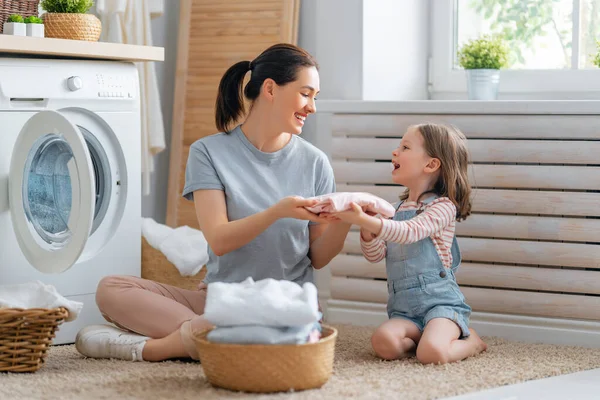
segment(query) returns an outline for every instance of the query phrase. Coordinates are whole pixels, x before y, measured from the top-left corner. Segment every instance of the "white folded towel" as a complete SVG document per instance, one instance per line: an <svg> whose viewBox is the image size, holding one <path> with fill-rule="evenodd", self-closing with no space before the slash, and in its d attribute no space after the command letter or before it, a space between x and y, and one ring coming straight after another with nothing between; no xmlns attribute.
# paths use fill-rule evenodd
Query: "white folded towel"
<svg viewBox="0 0 600 400"><path fill-rule="evenodd" d="M252 278L248 278L240 283L230 283L214 282L208 284L204 316L208 321L217 326L262 325L277 327L284 327L305 325L316 322L320 319L318 304L317 290L314 284L307 282L302 287L298 284L290 281L270 279L265 279L255 282Z"/></svg>
<svg viewBox="0 0 600 400"><path fill-rule="evenodd" d="M0 285L0 308L21 308L25 309L34 308L46 308L50 309L60 307L66 308L70 313L65 321L71 321L77 318L83 306L83 303L67 299L58 293L54 286L45 284L39 281L26 282L28 283L9 285Z"/></svg>
<svg viewBox="0 0 600 400"><path fill-rule="evenodd" d="M186 226L182 226L174 229L165 225L157 223L151 218L143 218L142 225L142 235L152 247L162 252L170 262L174 264L182 276L195 276L209 260L208 251L208 244L204 236L201 231Z"/></svg>

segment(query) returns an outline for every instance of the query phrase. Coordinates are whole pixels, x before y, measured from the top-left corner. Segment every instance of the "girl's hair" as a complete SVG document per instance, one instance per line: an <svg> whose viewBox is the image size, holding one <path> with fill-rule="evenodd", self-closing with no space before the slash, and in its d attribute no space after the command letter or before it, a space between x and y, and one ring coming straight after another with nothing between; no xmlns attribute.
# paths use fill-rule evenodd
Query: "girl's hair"
<svg viewBox="0 0 600 400"><path fill-rule="evenodd" d="M468 166L469 156L467 146L467 140L464 134L454 127L428 123L415 126L423 138L425 150L429 156L441 160L441 172L432 192L441 197L447 197L455 204L457 211L457 222L465 219L471 214L471 187L468 180ZM408 188L401 197L402 200L407 200L409 192Z"/></svg>
<svg viewBox="0 0 600 400"><path fill-rule="evenodd" d="M274 80L276 84L281 86L296 80L299 67L318 67L316 60L305 50L292 44L280 43L268 48L252 61L240 61L229 68L222 77L219 85L216 103L215 122L219 131L227 132L230 125L245 113L243 96L252 101L258 98L263 82L268 78ZM244 76L251 70L250 80L243 89Z"/></svg>

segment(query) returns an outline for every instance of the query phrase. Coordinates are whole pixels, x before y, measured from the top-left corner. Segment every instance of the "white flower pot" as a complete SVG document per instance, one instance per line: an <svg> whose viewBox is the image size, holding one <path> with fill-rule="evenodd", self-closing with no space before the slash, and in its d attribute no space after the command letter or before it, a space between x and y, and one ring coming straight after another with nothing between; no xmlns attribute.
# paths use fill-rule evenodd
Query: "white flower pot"
<svg viewBox="0 0 600 400"><path fill-rule="evenodd" d="M44 37L44 25L42 24L41 24L30 23L26 24L26 32L27 36L36 37Z"/></svg>
<svg viewBox="0 0 600 400"><path fill-rule="evenodd" d="M466 70L467 76L467 80L468 96L469 100L496 100L497 96L499 81L499 70L493 69L472 69Z"/></svg>
<svg viewBox="0 0 600 400"><path fill-rule="evenodd" d="M5 22L3 26L3 33L5 34L19 36L26 36L26 23Z"/></svg>

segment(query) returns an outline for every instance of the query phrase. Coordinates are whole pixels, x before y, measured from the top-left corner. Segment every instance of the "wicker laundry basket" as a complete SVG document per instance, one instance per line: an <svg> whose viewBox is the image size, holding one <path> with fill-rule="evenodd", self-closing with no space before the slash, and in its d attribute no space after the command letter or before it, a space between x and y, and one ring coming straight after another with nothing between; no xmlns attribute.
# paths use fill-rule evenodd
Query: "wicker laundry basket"
<svg viewBox="0 0 600 400"><path fill-rule="evenodd" d="M0 308L0 372L35 372L44 365L47 349L51 344L58 326L67 318L68 312L64 307L52 309L36 309Z"/></svg>
<svg viewBox="0 0 600 400"><path fill-rule="evenodd" d="M0 0L0 33L4 32L3 31L4 23L7 21L9 16L13 14L19 14L25 18L31 16L38 16L38 10L39 0Z"/></svg>
<svg viewBox="0 0 600 400"><path fill-rule="evenodd" d="M197 334L195 338L202 366L209 382L214 386L237 391L265 393L318 388L327 382L332 373L337 329L323 325L322 336L319 342L297 345L247 345L216 343L208 341L206 337L210 330L206 330Z"/></svg>

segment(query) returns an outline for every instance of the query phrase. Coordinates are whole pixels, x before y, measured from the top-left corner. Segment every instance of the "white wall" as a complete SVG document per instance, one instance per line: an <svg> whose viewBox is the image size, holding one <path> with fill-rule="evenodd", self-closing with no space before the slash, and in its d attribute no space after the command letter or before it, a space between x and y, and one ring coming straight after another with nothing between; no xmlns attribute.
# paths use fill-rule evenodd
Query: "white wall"
<svg viewBox="0 0 600 400"><path fill-rule="evenodd" d="M386 101L409 100L424 100L428 98L427 87L428 27L428 2L421 0L367 0L363 5L363 100Z"/></svg>
<svg viewBox="0 0 600 400"><path fill-rule="evenodd" d="M299 45L309 51L317 60L320 66L321 92L318 98L322 100L371 100L390 101L427 99L427 78L429 2L425 0L302 0L299 29ZM309 118L303 130L303 137L319 146L319 134L316 130L315 118Z"/></svg>
<svg viewBox="0 0 600 400"><path fill-rule="evenodd" d="M321 92L318 98L325 99L335 99L358 100L362 99L362 26L363 0L301 0L301 8L299 30L299 45L309 51L317 60L320 66Z"/></svg>

